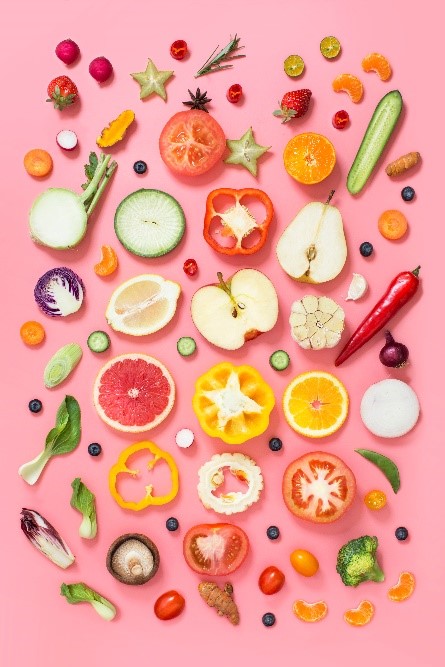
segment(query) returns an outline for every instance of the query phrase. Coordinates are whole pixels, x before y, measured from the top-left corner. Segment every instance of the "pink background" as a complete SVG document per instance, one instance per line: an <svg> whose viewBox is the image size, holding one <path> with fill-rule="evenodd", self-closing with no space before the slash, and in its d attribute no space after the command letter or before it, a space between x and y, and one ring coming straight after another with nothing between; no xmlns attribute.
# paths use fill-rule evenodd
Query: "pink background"
<svg viewBox="0 0 445 667"><path fill-rule="evenodd" d="M436 194L441 184L439 81L433 77L434 49L441 40L431 3L327 1L278 0L265 6L251 0L169 2L43 1L10 3L2 21L3 67L2 144L3 219L0 225L4 340L2 362L2 549L1 662L6 667L27 664L52 666L146 664L265 664L278 659L318 665L404 664L432 667L440 663L444 530L436 508L443 506L443 425L439 423L443 388L438 354L442 296L442 223ZM334 436L317 443L298 437L286 424L277 405L268 432L238 448L259 462L266 484L260 503L232 519L250 536L251 550L245 565L231 577L242 620L236 629L205 606L196 591L200 577L188 569L182 555L182 537L192 524L218 521L217 515L203 508L196 494L197 468L214 454L229 448L202 433L189 403L196 377L221 360L253 363L273 387L279 400L288 381L300 372L318 368L332 372L336 350L306 354L292 342L287 321L292 301L313 290L288 279L275 259L274 247L282 231L305 202L324 199L331 188L336 188L334 203L343 214L349 250L347 266L336 280L313 291L328 294L342 303L354 270L369 279L370 292L361 302L345 304L348 335L398 272L422 264L421 294L392 324L393 333L410 348L412 362L406 370L390 372L378 363L380 336L336 372L351 394L348 423ZM121 510L109 496L107 474L122 449L138 439L107 428L97 416L91 402L91 384L104 359L133 350L153 354L168 365L177 382L178 396L172 415L148 437L173 454L181 471L181 492L172 504L137 514ZM83 242L76 250L55 252L33 245L27 233L27 213L34 198L47 186L64 186L80 191L84 164L100 130L124 108L134 109L138 124L112 152L120 166ZM273 147L260 164L258 181L240 168L222 165L194 182L174 178L160 159L157 143L161 128L197 84L209 92L212 113L230 138L239 138L251 124L258 142ZM272 279L279 293L280 313L277 328L233 354L211 347L195 330L189 315L189 301L197 287L213 281L218 268L227 275L244 266L258 267ZM281 499L281 476L287 464L302 453L320 448L339 455L354 469L359 487L354 506L341 521L324 527L301 522L288 513ZM101 356L89 352L85 340L92 330L106 328L104 313L111 291L124 280L144 272L156 272L181 283L183 291L175 319L161 332L140 340L113 333L111 351ZM275 203L276 217L266 248L247 261L216 255L201 238L205 195L215 187L262 187ZM141 187L165 189L181 202L187 217L187 234L178 248L164 258L149 261L130 255L120 246L113 232L113 214L122 197ZM374 107L383 94L396 87L403 93L405 106L402 119L385 155L385 162L413 149L422 152L423 165L400 180L389 180L381 167L362 195L353 199L345 189L345 177ZM422 416L416 428L403 439L388 442L371 436L361 423L358 404L367 386L388 376L408 381L421 399ZM83 430L80 447L72 454L52 460L36 487L29 487L17 475L18 466L39 452L64 394L76 395L82 408ZM147 533L159 546L162 563L157 577L144 587L127 587L114 580L105 569L106 549L119 534L134 531ZM318 186L301 187L284 172L280 155L289 138L300 131L317 131L332 139L337 151L337 165L330 178ZM33 287L39 276L52 267L67 265L80 274L86 285L87 300L78 315L55 321L42 315L33 301ZM386 582L346 589L335 572L336 552L345 541L366 533L377 535ZM37 509L58 528L77 556L75 565L64 573L28 545L18 526L21 506ZM47 360L63 343L81 342L85 356L69 381L50 392L43 387L41 376ZM114 602L120 612L112 624L105 623L88 605L70 606L59 594L60 583L83 580ZM78 538L80 515L69 506L72 479L78 475L97 495L99 534L92 542ZM223 46L236 30L248 55L231 70L195 80L193 75L218 43ZM142 71L149 56L160 69L175 69L166 104L157 96L142 102L129 72ZM283 127L271 114L284 91L308 86L314 92L309 114ZM47 83L55 76L67 73L78 83L81 103L61 115L45 103ZM396 497L379 471L352 451L358 447L376 449L396 459L403 485ZM395 207L406 213L410 225L407 237L396 244L380 238L376 225L380 212ZM32 147L44 147L54 156L54 172L43 182L31 179L22 168L23 155ZM186 610L178 619L163 623L154 616L153 603L160 594L174 587L186 597ZM342 71L361 75L366 95L358 106L331 90L331 80ZM303 624L290 612L294 599L324 600L329 604L329 614L320 624ZM374 50L388 55L395 73L388 83L361 71L361 57ZM307 548L320 559L320 571L313 579L303 579L290 566L289 555L294 548ZM285 571L287 584L277 596L265 597L256 584L261 570L272 563ZM411 600L396 605L385 594L403 569L414 572L418 586ZM351 628L342 620L343 612L367 597L375 604L376 616L367 628ZM108 279L100 279L92 272L103 244L112 244L119 254L120 270ZM39 350L25 347L18 336L21 323L34 318L44 323L48 337ZM88 62L100 54L108 57L116 69L112 81L100 87L88 74ZM80 44L81 59L69 69L54 56L55 44L68 36ZM301 53L307 65L303 77L292 81L283 73L282 62L289 53ZM328 63L319 53L319 40L332 33L344 46L340 58ZM389 504L382 512L370 513L361 500L372 487L386 490ZM80 136L79 150L65 154L54 144L57 131L70 127ZM278 347L290 351L291 367L280 375L269 367L268 355ZM183 335L195 336L200 351L187 361L176 353L176 340ZM197 441L188 452L177 449L173 436L182 426L194 429ZM188 42L191 56L181 63L170 58L169 44L180 37ZM351 126L341 133L330 125L334 112L344 107L351 115ZM228 86L240 82L246 94L242 105L230 105L224 97ZM191 255L199 261L200 273L192 281L182 271L183 261ZM375 252L371 259L362 259L357 248L364 239L374 242ZM399 190L409 183L417 190L415 202L405 204ZM35 396L45 402L42 414L32 416L26 405ZM267 448L268 438L277 435L283 439L284 449L276 455ZM280 526L282 539L271 543L264 533L270 523ZM95 460L85 451L92 440L103 444L103 455ZM139 178L131 168L136 159L147 160L149 173ZM405 524L411 533L407 543L396 542L394 529ZM260 616L269 610L277 614L276 626L264 629ZM173 514L182 524L177 533L167 533L164 521Z"/></svg>

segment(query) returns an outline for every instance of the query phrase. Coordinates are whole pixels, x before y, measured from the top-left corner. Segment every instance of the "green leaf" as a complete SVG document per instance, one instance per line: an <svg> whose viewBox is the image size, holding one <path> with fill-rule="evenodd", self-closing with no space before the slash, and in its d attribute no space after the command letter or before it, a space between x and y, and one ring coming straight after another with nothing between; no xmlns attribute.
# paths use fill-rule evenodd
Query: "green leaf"
<svg viewBox="0 0 445 667"><path fill-rule="evenodd" d="M73 491L70 503L73 508L78 510L82 514L83 518L79 531L80 536L87 539L93 539L97 533L97 518L94 494L87 488L80 478L75 478L71 484Z"/></svg>
<svg viewBox="0 0 445 667"><path fill-rule="evenodd" d="M400 476L399 471L395 463L387 457L377 452L365 449L357 449L355 451L368 460L376 465L382 472L390 483L395 494L400 490Z"/></svg>
<svg viewBox="0 0 445 667"><path fill-rule="evenodd" d="M116 614L116 610L113 604L94 590L83 583L79 582L80 583L68 584L63 583L61 586L61 595L65 597L70 604L75 604L85 602L89 602L98 613L106 620L112 620Z"/></svg>
<svg viewBox="0 0 445 667"><path fill-rule="evenodd" d="M84 166L85 174L88 181L82 185L82 189L86 189L93 178L97 168L98 164L98 157L95 152L91 152L89 156L89 162Z"/></svg>
<svg viewBox="0 0 445 667"><path fill-rule="evenodd" d="M67 395L64 400L58 411L56 419L56 429L58 432L50 444L45 446L51 447L51 456L61 455L73 451L78 445L80 441L81 426L80 407L77 401L74 397ZM68 413L68 418L66 421L66 413Z"/></svg>

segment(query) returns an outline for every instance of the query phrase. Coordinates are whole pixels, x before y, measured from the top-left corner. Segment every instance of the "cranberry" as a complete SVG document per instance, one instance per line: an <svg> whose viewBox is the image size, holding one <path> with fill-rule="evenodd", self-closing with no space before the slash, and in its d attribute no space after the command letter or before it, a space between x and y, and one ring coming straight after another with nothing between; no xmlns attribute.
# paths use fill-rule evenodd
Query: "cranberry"
<svg viewBox="0 0 445 667"><path fill-rule="evenodd" d="M198 267L197 262L193 259L188 259L184 262L183 269L187 276L193 276L197 273L198 269Z"/></svg>
<svg viewBox="0 0 445 667"><path fill-rule="evenodd" d="M341 110L337 112L334 114L332 121L333 126L337 129L344 129L349 123L350 122L349 115L346 110Z"/></svg>
<svg viewBox="0 0 445 667"><path fill-rule="evenodd" d="M183 40L177 40L170 46L170 53L173 58L177 60L181 60L187 55L188 51L187 43Z"/></svg>
<svg viewBox="0 0 445 667"><path fill-rule="evenodd" d="M226 95L229 102L233 103L237 103L239 102L241 98L243 93L242 88L240 84L232 84L228 90Z"/></svg>

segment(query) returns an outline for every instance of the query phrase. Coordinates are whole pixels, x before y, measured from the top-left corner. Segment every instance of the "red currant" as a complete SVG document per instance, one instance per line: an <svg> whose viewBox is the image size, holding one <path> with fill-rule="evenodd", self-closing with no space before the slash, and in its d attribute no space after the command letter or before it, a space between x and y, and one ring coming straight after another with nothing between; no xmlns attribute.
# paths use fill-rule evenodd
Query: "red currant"
<svg viewBox="0 0 445 667"><path fill-rule="evenodd" d="M332 121L333 126L337 129L344 129L349 123L350 122L349 115L346 110L341 110L337 112L334 114Z"/></svg>
<svg viewBox="0 0 445 667"><path fill-rule="evenodd" d="M197 262L193 259L188 259L184 262L183 269L187 276L193 276L197 273L198 269L198 267Z"/></svg>
<svg viewBox="0 0 445 667"><path fill-rule="evenodd" d="M181 60L187 55L188 51L187 43L183 40L177 40L170 46L170 53L173 58L177 60Z"/></svg>
<svg viewBox="0 0 445 667"><path fill-rule="evenodd" d="M233 103L237 103L239 102L241 98L243 93L242 88L240 84L232 84L228 90L226 95L229 102Z"/></svg>

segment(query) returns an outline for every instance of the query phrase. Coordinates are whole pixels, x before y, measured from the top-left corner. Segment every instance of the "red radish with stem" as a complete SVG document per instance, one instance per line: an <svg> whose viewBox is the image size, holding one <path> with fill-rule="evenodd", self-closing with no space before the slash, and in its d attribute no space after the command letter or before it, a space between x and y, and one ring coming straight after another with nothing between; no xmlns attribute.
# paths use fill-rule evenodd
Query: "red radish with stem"
<svg viewBox="0 0 445 667"><path fill-rule="evenodd" d="M77 136L75 132L71 130L62 130L57 134L56 139L57 145L64 150L68 151L72 151L76 148L78 144L78 140Z"/></svg>
<svg viewBox="0 0 445 667"><path fill-rule="evenodd" d="M90 63L89 68L89 73L94 79L100 83L102 83L108 80L112 74L113 68L111 62L105 57L101 56L96 58Z"/></svg>
<svg viewBox="0 0 445 667"><path fill-rule="evenodd" d="M56 48L55 52L58 58L67 65L72 65L78 57L80 53L79 47L74 41L70 39L66 39L59 43Z"/></svg>

